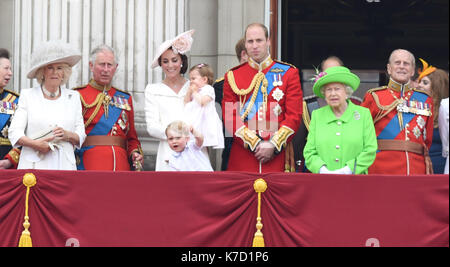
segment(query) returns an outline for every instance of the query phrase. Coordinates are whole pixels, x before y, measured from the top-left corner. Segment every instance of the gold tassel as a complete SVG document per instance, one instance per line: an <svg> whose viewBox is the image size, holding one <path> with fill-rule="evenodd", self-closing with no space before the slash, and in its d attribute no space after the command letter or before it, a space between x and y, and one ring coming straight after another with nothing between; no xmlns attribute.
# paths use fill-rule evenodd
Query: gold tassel
<svg viewBox="0 0 450 267"><path fill-rule="evenodd" d="M262 231L261 231L263 227L261 215L261 194L265 192L267 188L267 183L262 179L257 179L254 183L254 188L256 192L257 194L258 192L258 207L257 218L257 222L256 226L257 230L254 236L253 243L253 247L265 247L265 245Z"/></svg>
<svg viewBox="0 0 450 267"><path fill-rule="evenodd" d="M23 225L25 229L23 231L19 241L19 247L32 247L32 243L31 234L29 230L30 225L28 213L29 201L30 188L36 185L36 179L35 175L31 173L28 173L24 175L23 179L23 183L27 188L25 206L25 214L24 221Z"/></svg>

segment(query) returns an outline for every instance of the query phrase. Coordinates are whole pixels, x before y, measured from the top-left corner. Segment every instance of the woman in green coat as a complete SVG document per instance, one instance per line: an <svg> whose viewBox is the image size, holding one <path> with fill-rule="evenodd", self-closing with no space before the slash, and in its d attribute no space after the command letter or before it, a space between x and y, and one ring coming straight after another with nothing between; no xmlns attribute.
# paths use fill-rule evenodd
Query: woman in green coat
<svg viewBox="0 0 450 267"><path fill-rule="evenodd" d="M313 110L309 132L304 150L304 155L306 166L312 173L331 174L367 174L369 168L375 160L377 148L377 142L375 130L371 114L368 109L354 104L348 99L351 95L358 87L360 83L360 79L348 69L344 67L339 66L330 68L318 75L313 88L314 93L319 97L324 98L328 105L314 111Z"/></svg>

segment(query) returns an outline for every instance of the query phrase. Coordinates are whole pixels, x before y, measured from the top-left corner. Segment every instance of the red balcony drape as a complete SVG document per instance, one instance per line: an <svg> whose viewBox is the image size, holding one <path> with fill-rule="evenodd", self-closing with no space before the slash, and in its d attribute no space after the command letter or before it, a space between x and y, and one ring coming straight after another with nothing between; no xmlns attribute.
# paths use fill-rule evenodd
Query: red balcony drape
<svg viewBox="0 0 450 267"><path fill-rule="evenodd" d="M262 178L268 183L268 190L262 194L262 206L261 211L265 244L269 247L291 246L449 246L449 175L419 176L351 176L277 173L260 175L249 173L221 173L94 172L16 171L0 171L0 246L17 246L23 227L26 187L21 183L24 173L31 172L37 177L37 184L31 190L29 205L30 231L34 246L53 246L60 247L68 245L91 246L152 246L175 247L251 247L256 228L257 198L253 185L255 179Z"/></svg>

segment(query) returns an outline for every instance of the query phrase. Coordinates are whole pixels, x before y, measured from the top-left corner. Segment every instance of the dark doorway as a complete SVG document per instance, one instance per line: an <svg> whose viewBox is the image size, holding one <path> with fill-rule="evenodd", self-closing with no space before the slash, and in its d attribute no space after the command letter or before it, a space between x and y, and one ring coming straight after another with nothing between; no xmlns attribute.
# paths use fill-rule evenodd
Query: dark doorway
<svg viewBox="0 0 450 267"><path fill-rule="evenodd" d="M295 65L302 70L313 69L313 66L318 66L323 59L331 55L339 56L344 62L346 66L352 69L384 72L389 55L394 49L403 48L412 52L417 58L421 57L434 66L448 70L449 66L449 0L310 0L282 0L282 59ZM379 84L385 82L380 80Z"/></svg>
<svg viewBox="0 0 450 267"><path fill-rule="evenodd" d="M409 50L418 57L425 58L431 65L448 70L449 60L449 0L377 0L319 0L284 0L282 11L283 59L296 65L301 68L317 65L326 57L330 55L335 55L343 59L346 65L351 68L364 69L383 69L391 51L397 48L404 48Z"/></svg>

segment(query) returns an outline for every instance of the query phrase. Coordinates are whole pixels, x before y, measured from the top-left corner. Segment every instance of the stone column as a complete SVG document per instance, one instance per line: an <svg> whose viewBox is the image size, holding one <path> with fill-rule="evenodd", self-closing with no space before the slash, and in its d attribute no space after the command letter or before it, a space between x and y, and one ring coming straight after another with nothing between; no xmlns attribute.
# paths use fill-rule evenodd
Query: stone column
<svg viewBox="0 0 450 267"><path fill-rule="evenodd" d="M216 78L221 78L231 68L239 64L235 54L235 46L238 40L243 36L245 28L249 23L256 22L264 23L265 0L189 0L187 10L188 28L196 30L193 48L190 54L190 66L200 63L206 63L213 67ZM221 160L221 151L213 151L210 153L211 163L216 170L220 170ZM221 117L220 106L217 110Z"/></svg>

